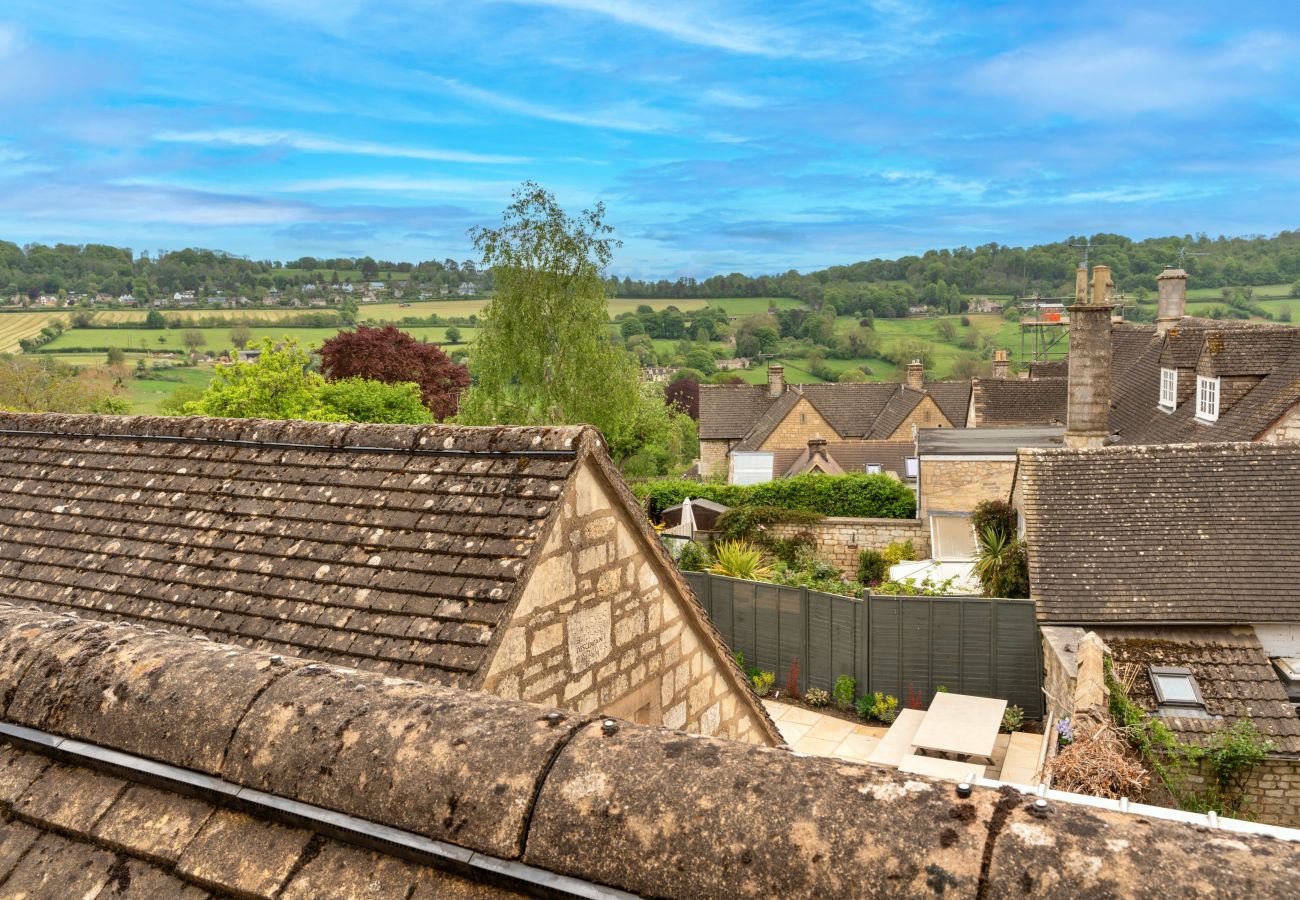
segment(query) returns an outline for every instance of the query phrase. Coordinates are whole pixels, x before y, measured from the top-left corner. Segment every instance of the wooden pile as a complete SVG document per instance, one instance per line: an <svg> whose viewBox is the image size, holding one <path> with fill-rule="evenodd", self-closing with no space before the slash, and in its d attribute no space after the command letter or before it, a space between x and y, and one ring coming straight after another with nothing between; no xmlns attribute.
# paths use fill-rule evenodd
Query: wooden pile
<svg viewBox="0 0 1300 900"><path fill-rule="evenodd" d="M1114 727L1108 717L1101 719L1078 713L1071 722L1075 737L1074 741L1058 751L1055 757L1047 761L1045 768L1050 773L1054 789L1116 799L1125 797L1136 801L1144 796L1150 782L1150 775L1135 755L1126 739Z"/></svg>

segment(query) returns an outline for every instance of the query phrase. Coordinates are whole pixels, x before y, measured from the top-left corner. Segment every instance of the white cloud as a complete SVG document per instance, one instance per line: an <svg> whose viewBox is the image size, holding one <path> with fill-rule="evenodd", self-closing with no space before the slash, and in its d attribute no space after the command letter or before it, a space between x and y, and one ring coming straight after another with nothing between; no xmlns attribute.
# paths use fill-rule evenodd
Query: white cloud
<svg viewBox="0 0 1300 900"><path fill-rule="evenodd" d="M1096 118L1109 115L1128 116L1154 112L1204 111L1207 106L1237 97L1254 95L1267 86L1278 64L1294 54L1294 45L1276 34L1250 33L1213 48L1181 41L1181 35L1140 30L1148 38L1136 43L1130 35L1133 28L1120 29L1016 48L976 67L965 81L971 91L1010 98L1029 108L1046 113Z"/></svg>
<svg viewBox="0 0 1300 900"><path fill-rule="evenodd" d="M376 176L359 176L308 180L289 183L275 189L283 193L308 193L346 191L357 191L407 193L432 193L436 194L481 197L485 195L508 195L511 190L518 186L518 182L503 180L496 181L486 180L422 178Z"/></svg>
<svg viewBox="0 0 1300 900"><path fill-rule="evenodd" d="M306 152L414 159L444 162L490 164L530 162L529 157L485 154L337 139L293 132L242 128L224 128L222 129L187 131L171 130L155 133L154 139L161 142L256 147L283 147Z"/></svg>
<svg viewBox="0 0 1300 900"><path fill-rule="evenodd" d="M677 131L685 124L679 116L636 103L628 103L586 112L575 112L529 101L465 83L455 79L438 76L429 76L424 80L436 90L454 95L475 104L528 117L585 127L642 133L660 133Z"/></svg>

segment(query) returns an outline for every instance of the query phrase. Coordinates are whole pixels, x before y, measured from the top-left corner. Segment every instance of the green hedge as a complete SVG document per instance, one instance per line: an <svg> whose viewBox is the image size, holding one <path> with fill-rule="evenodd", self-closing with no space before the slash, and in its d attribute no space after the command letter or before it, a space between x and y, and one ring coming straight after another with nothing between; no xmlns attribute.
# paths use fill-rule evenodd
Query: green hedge
<svg viewBox="0 0 1300 900"><path fill-rule="evenodd" d="M750 486L741 486L678 480L648 481L633 485L634 492L653 520L657 520L663 510L681 503L686 497L706 499L729 506L770 506L811 511L821 515L869 518L911 518L915 516L916 504L914 492L901 482L887 475L850 474L841 476L805 474Z"/></svg>

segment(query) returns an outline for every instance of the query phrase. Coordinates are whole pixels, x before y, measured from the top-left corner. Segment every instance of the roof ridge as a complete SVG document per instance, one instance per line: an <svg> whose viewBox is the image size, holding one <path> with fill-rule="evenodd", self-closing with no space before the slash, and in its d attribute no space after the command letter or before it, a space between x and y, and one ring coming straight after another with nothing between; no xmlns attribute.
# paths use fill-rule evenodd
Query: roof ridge
<svg viewBox="0 0 1300 900"><path fill-rule="evenodd" d="M203 442L250 443L342 450L376 450L447 453L575 453L585 435L597 434L592 426L471 426L447 424L414 425L204 417L128 416L44 413L0 413L0 432L70 437L163 440Z"/></svg>

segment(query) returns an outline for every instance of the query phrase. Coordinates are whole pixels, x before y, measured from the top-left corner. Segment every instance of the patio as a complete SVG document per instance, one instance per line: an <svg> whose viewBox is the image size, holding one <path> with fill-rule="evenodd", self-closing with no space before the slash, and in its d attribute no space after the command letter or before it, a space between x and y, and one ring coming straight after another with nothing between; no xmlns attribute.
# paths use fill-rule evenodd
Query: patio
<svg viewBox="0 0 1300 900"><path fill-rule="evenodd" d="M796 752L839 759L861 764L872 764L869 758L890 730L885 727L854 723L840 718L779 701L765 700L764 704L786 742ZM986 777L1018 785L1035 786L1038 782L1036 776L1043 736L1019 732L1012 734L997 734L991 756L992 764L986 767Z"/></svg>

